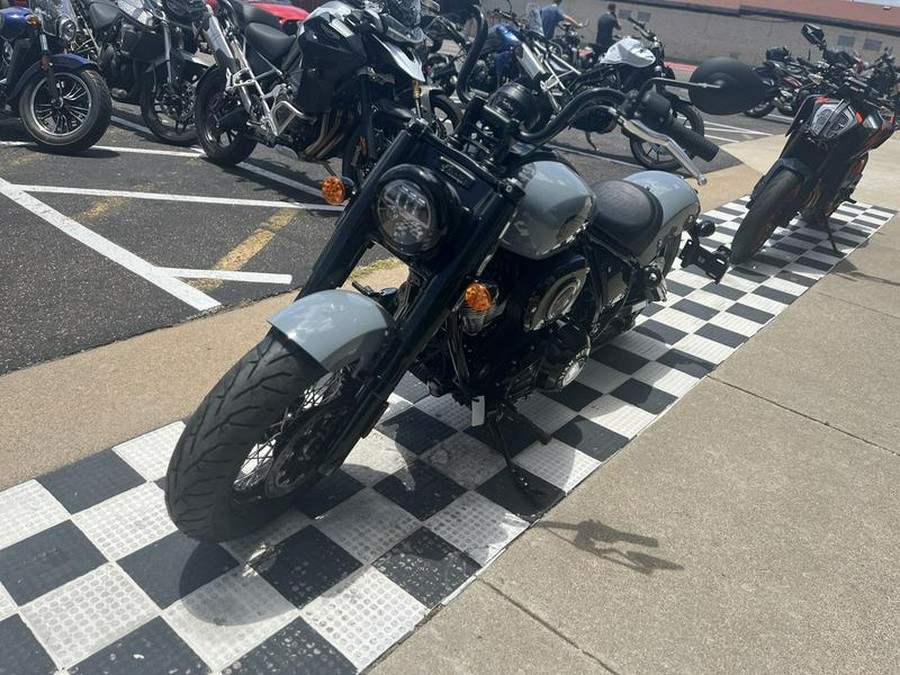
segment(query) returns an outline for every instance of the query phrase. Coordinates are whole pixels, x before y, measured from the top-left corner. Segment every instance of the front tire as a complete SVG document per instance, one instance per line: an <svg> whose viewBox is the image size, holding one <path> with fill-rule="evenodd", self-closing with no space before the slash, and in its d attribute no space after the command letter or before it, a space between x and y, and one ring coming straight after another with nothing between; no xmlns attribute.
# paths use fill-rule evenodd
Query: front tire
<svg viewBox="0 0 900 675"><path fill-rule="evenodd" d="M732 243L730 260L732 264L741 264L747 261L761 249L777 227L785 227L799 210L799 197L803 182L802 178L789 170L783 170L774 177L753 199L751 207L739 226Z"/></svg>
<svg viewBox="0 0 900 675"><path fill-rule="evenodd" d="M85 69L73 72L60 72L55 75L60 98L58 106L53 103L47 78L34 78L27 84L19 100L19 115L28 132L42 148L58 153L79 153L94 145L105 133L110 123L112 106L110 94L105 82L99 73L94 70Z"/></svg>
<svg viewBox="0 0 900 675"><path fill-rule="evenodd" d="M632 154L639 163L648 169L655 170L670 171L680 166L679 162L662 146L631 137L630 144ZM672 102L672 111L676 122L688 127L701 136L705 134L705 125L700 113L689 102L677 99ZM694 153L688 152L690 157Z"/></svg>
<svg viewBox="0 0 900 675"><path fill-rule="evenodd" d="M179 146L189 146L197 140L197 132L195 124L195 98L198 76L188 76L186 72L185 79L180 83L178 92L166 91L167 83L156 83L153 77L148 77L141 91L140 100L141 115L146 125L155 135L168 144Z"/></svg>
<svg viewBox="0 0 900 675"><path fill-rule="evenodd" d="M256 141L241 130L224 130L219 127L219 122L226 115L242 105L237 96L225 95L225 74L218 66L209 71L201 80L197 88L195 103L195 118L197 137L206 154L212 162L222 166L233 166L241 162L251 155L256 146Z"/></svg>
<svg viewBox="0 0 900 675"><path fill-rule="evenodd" d="M262 342L248 352L216 385L190 419L177 444L167 472L166 502L170 518L183 533L197 540L224 541L241 537L268 523L288 508L299 492L310 488L322 475L318 470L333 445L328 441L352 413L352 397L346 394L354 382L347 369L323 376L323 369L307 354L287 340L282 334L273 329Z"/></svg>

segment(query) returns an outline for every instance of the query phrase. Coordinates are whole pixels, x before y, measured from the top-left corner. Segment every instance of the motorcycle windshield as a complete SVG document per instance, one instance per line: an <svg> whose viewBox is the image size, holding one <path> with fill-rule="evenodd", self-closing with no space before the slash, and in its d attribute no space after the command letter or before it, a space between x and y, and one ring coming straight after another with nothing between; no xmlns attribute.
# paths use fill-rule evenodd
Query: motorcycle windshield
<svg viewBox="0 0 900 675"><path fill-rule="evenodd" d="M60 19L72 17L73 13L69 0L32 0L31 4L31 8L38 11L43 15L45 20L51 20L57 23Z"/></svg>
<svg viewBox="0 0 900 675"><path fill-rule="evenodd" d="M613 44L602 58L600 63L607 64L622 64L639 68L651 66L655 63L656 58L652 51L648 49L638 40L634 38L626 37Z"/></svg>

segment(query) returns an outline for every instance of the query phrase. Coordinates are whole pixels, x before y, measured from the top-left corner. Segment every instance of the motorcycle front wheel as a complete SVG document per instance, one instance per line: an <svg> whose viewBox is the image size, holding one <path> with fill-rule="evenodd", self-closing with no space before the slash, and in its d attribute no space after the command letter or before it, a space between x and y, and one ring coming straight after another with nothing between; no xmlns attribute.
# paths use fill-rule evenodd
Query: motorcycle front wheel
<svg viewBox="0 0 900 675"><path fill-rule="evenodd" d="M343 427L353 411L353 395L359 385L347 368L323 376L321 367L274 329L221 379L191 417L176 446L168 468L166 483L166 503L171 520L184 534L201 541L226 541L244 536L270 522L288 508L298 494L311 488L323 475L318 470L331 449L336 431Z"/></svg>
<svg viewBox="0 0 900 675"><path fill-rule="evenodd" d="M179 146L190 146L198 138L195 123L195 95L198 76L186 76L174 90L169 89L166 83L157 84L151 76L142 88L140 99L141 114L146 125L155 135L168 144Z"/></svg>
<svg viewBox="0 0 900 675"><path fill-rule="evenodd" d="M55 103L47 77L33 78L26 86L19 100L19 115L28 132L40 146L50 151L60 153L78 153L94 145L104 134L110 123L112 103L109 91L103 78L95 70L85 70L71 72L57 72L55 76L58 97Z"/></svg>
<svg viewBox="0 0 900 675"><path fill-rule="evenodd" d="M770 114L775 108L773 101L767 101L759 104L743 112L745 116L753 118L762 118Z"/></svg>
<svg viewBox="0 0 900 675"><path fill-rule="evenodd" d="M200 81L196 91L195 106L195 120L197 137L205 153L212 162L224 166L233 166L241 162L251 155L257 144L255 140L239 129L223 128L220 124L225 116L241 107L241 103L237 96L225 93L225 73L217 67L207 72Z"/></svg>
<svg viewBox="0 0 900 675"><path fill-rule="evenodd" d="M647 169L669 171L680 166L679 162L671 155L666 148L660 145L651 143L632 137L630 141L631 152L636 160ZM688 127L696 133L703 136L705 131L703 119L697 109L685 100L677 99L672 102L672 112L676 122ZM688 152L691 157L693 153Z"/></svg>
<svg viewBox="0 0 900 675"><path fill-rule="evenodd" d="M761 249L777 227L786 227L799 210L799 197L803 182L802 178L791 171L783 170L772 178L753 199L752 204L742 221L732 241L730 260L732 264L741 264L747 261Z"/></svg>

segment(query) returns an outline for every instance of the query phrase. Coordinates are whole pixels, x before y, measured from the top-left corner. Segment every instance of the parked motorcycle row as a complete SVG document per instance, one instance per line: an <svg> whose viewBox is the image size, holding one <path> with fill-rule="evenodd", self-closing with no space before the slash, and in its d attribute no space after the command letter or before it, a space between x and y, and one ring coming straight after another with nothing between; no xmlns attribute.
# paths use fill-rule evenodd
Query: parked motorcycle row
<svg viewBox="0 0 900 675"><path fill-rule="evenodd" d="M141 103L148 126L163 139L180 144L193 132L211 161L228 166L246 159L260 142L301 161L341 160L342 170L323 181L323 198L345 207L295 302L270 318L270 332L219 381L189 420L172 456L166 479L166 506L177 528L195 539L221 541L240 537L268 523L342 464L356 443L375 427L400 379L409 371L436 396L448 395L471 410L473 426L486 426L523 491L533 490L512 462L501 422L510 421L546 445L550 436L516 410L517 403L536 391L557 392L575 381L592 353L631 327L645 306L667 299L666 278L678 260L719 282L731 264L748 260L773 232L797 213L822 226L840 202L851 198L869 154L894 131L896 100L888 92L887 60L869 73L831 62L799 107L782 157L756 187L733 246L709 250L701 242L716 226L701 219L698 195L682 178L659 168L681 168L703 185L707 179L691 157L712 159L719 148L703 136L703 114L731 115L763 105L773 89L757 72L729 57L703 61L685 83L665 65L663 44L645 24L632 24L649 46L626 36L601 55L575 43L570 29L560 41L547 40L507 11L490 30L480 7L473 8L474 38L443 17L423 23L421 0L330 0L293 28L259 7L236 0L145 0L138 18L102 0L35 0L30 8L3 9L0 35L12 49L3 84L6 99L41 145L61 150L84 149L99 138L109 121L110 96ZM653 170L589 184L549 144L570 127L591 136L622 130L640 162ZM407 264L408 278L397 288L340 290L368 249L377 244ZM448 38L458 43L459 56L445 55L433 46ZM803 35L826 51L824 33L807 25Z"/></svg>

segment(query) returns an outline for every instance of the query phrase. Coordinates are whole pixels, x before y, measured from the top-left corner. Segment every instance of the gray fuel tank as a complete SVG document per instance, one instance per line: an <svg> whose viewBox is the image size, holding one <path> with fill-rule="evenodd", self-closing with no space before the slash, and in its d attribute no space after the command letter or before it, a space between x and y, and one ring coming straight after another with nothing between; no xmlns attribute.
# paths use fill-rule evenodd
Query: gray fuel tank
<svg viewBox="0 0 900 675"><path fill-rule="evenodd" d="M670 173L659 171L644 171L629 176L623 180L642 186L647 189L659 200L663 210L663 223L661 231L665 232L672 224L682 228L689 216L699 214L700 204L697 194L684 180Z"/></svg>
<svg viewBox="0 0 900 675"><path fill-rule="evenodd" d="M593 209L594 194L576 172L561 162L550 160L540 160L523 165L514 175L524 185L525 195L520 201L508 227L501 240L502 247L529 259L542 259L553 255L585 227Z"/></svg>

